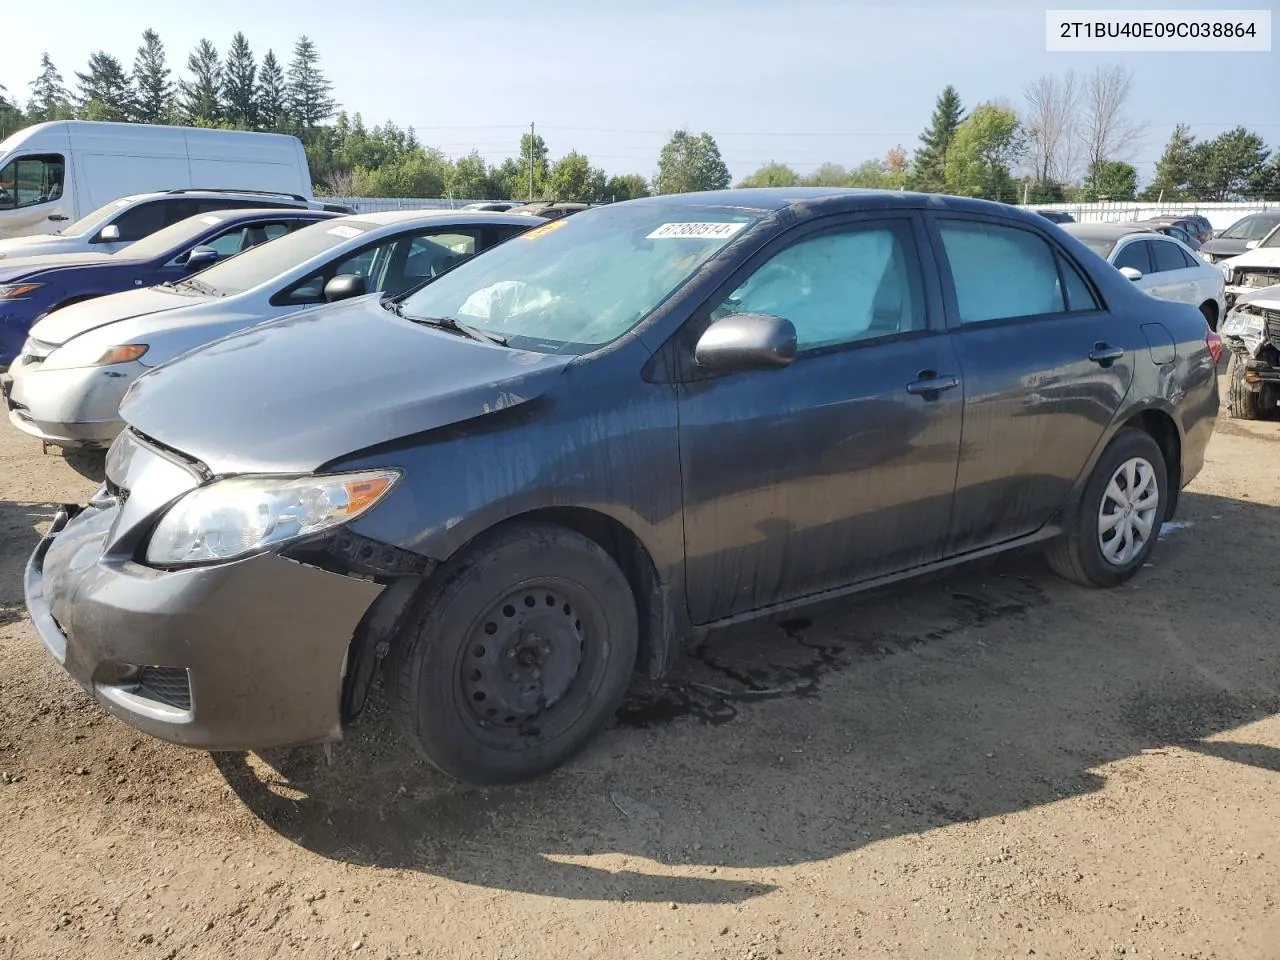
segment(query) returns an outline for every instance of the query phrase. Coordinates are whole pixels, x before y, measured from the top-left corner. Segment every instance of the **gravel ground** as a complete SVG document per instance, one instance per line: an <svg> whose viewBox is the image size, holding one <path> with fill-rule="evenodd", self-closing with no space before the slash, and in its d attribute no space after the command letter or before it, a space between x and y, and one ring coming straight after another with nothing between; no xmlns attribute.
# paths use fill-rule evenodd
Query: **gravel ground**
<svg viewBox="0 0 1280 960"><path fill-rule="evenodd" d="M23 613L20 569L58 502L84 499L101 463L49 453L5 426L0 442L0 958L602 957L1171 957L1236 959L1280 957L1280 680L1275 624L1280 534L1280 424L1223 422L1151 566L1128 586L1104 593L1061 583L1032 554L716 636L665 685L637 685L614 725L582 758L541 783L484 791L448 782L417 761L393 731L381 698L330 759L318 747L269 755L211 755L156 743L103 714L49 659Z"/></svg>

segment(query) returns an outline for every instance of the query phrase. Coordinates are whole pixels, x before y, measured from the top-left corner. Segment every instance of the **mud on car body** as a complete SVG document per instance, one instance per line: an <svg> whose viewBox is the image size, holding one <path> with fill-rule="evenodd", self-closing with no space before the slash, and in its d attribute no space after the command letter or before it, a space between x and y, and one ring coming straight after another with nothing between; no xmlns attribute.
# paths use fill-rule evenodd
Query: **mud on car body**
<svg viewBox="0 0 1280 960"><path fill-rule="evenodd" d="M983 201L870 191L796 189L721 191L610 204L540 225L400 296L335 303L232 335L139 377L121 407L128 427L109 451L106 482L87 508L63 511L27 567L27 606L54 656L114 714L158 737L205 748L254 748L337 739L358 713L379 670L398 719L422 754L446 773L475 783L517 780L543 774L580 750L613 715L635 670L662 674L681 642L711 629L1018 547L1043 544L1055 569L1078 583L1113 587L1141 570L1183 486L1199 472L1217 411L1218 338L1193 306L1149 298L1089 249L1040 217Z"/></svg>

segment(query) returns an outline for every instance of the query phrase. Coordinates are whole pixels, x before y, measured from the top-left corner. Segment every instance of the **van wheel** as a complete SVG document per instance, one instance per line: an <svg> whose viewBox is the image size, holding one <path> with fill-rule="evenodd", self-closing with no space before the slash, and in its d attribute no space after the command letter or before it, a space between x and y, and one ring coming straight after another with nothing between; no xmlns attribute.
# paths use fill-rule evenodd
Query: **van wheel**
<svg viewBox="0 0 1280 960"><path fill-rule="evenodd" d="M1227 381L1227 409L1229 417L1233 419L1258 420L1263 418L1264 413L1263 400L1260 390L1254 391L1245 381L1245 371L1244 364L1235 353L1231 352L1226 373Z"/></svg>
<svg viewBox="0 0 1280 960"><path fill-rule="evenodd" d="M622 570L599 545L576 532L548 524L521 524L478 539L428 583L390 661L389 686L400 722L424 757L447 775L473 784L497 784L532 779L554 769L580 751L615 712L624 695L637 658L638 622L635 600Z"/></svg>
<svg viewBox="0 0 1280 960"><path fill-rule="evenodd" d="M1143 565L1154 548L1162 524L1167 492L1167 468L1160 448L1149 434L1134 428L1121 428L1104 452L1085 485L1063 535L1045 549L1050 568L1068 580L1087 586L1114 587L1130 579Z"/></svg>

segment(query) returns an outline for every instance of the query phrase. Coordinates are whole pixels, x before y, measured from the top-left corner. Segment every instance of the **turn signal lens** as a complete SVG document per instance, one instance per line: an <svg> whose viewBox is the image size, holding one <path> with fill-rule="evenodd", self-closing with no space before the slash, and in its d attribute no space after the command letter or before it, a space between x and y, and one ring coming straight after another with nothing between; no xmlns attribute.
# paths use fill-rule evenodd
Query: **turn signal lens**
<svg viewBox="0 0 1280 960"><path fill-rule="evenodd" d="M17 283L13 284L0 285L0 300L6 300L19 299L43 286L45 284L37 283Z"/></svg>
<svg viewBox="0 0 1280 960"><path fill-rule="evenodd" d="M108 365L133 361L144 355L148 349L148 344L130 344L111 347L103 353L94 365Z"/></svg>

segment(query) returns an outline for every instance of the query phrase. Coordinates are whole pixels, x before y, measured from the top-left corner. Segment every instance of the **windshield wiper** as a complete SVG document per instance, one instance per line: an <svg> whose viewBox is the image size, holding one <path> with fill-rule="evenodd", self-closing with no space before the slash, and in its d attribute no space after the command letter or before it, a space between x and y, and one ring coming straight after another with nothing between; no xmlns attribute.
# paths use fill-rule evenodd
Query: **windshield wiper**
<svg viewBox="0 0 1280 960"><path fill-rule="evenodd" d="M507 338L489 334L465 324L453 317L420 317L406 314L401 303L396 301L390 301L383 304L386 308L400 317L414 323L438 327L444 329L455 331L478 341L500 346L507 346Z"/></svg>

